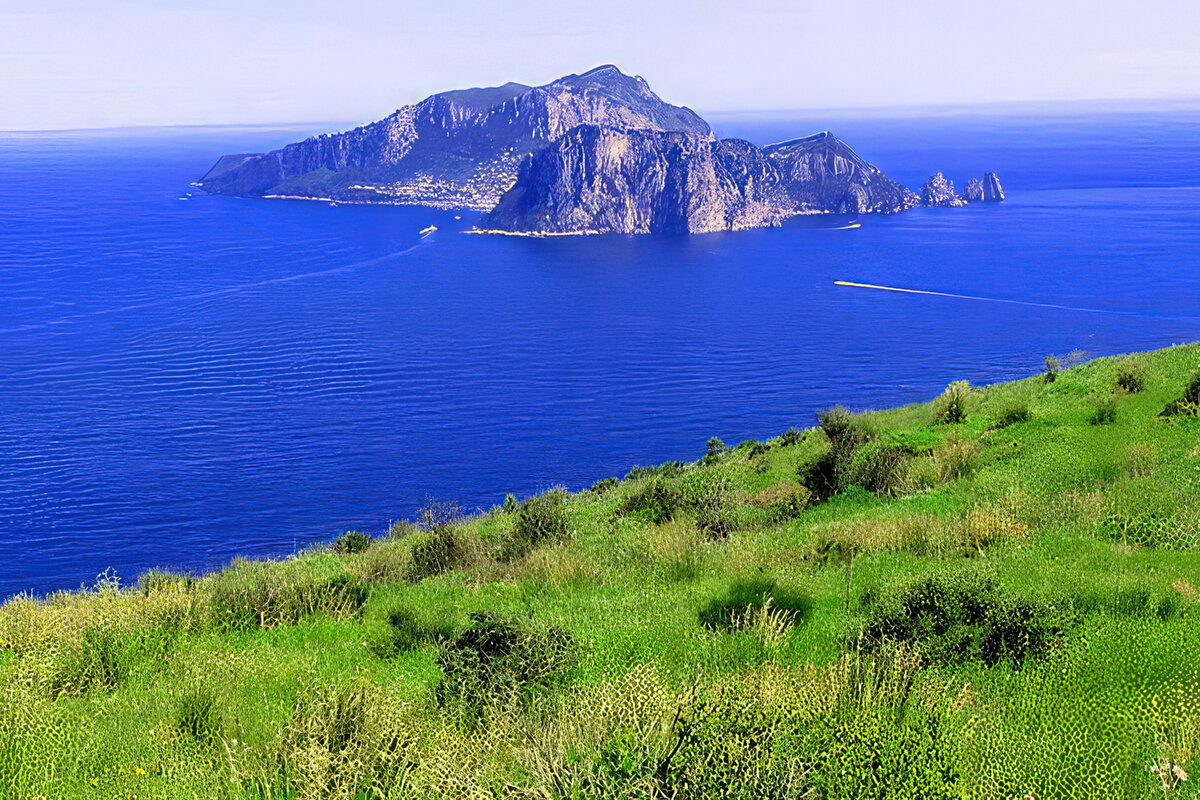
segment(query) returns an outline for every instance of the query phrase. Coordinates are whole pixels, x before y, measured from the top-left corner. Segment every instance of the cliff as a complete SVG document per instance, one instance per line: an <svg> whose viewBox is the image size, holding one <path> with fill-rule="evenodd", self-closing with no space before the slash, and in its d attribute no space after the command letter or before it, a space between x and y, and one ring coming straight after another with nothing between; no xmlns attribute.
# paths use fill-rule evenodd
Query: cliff
<svg viewBox="0 0 1200 800"><path fill-rule="evenodd" d="M489 210L514 182L521 161L579 125L685 132L701 138L713 138L708 124L691 110L662 102L642 78L625 75L613 66L608 65L533 88L512 82L502 86L445 92L400 109L382 120L343 133L320 135L268 153L223 156L197 184L209 193L242 196L280 195L329 198L366 202L392 202Z"/></svg>
<svg viewBox="0 0 1200 800"><path fill-rule="evenodd" d="M929 207L958 207L966 205L967 201L955 193L953 183L944 176L942 172L937 172L932 175L922 187L920 194L922 205Z"/></svg>
<svg viewBox="0 0 1200 800"><path fill-rule="evenodd" d="M967 183L964 195L967 202L1001 202L1006 198L998 178L994 172L989 172L984 175L983 179L973 178Z"/></svg>
<svg viewBox="0 0 1200 800"><path fill-rule="evenodd" d="M519 232L568 233L597 232L628 233L676 232L693 233L772 226L799 214L831 211L841 213L893 213L917 206L919 198L865 161L832 134L826 133L760 148L736 138L717 141L689 134L635 130L621 131L583 125L560 138L555 145L534 155L522 168L516 182L483 223L486 229Z"/></svg>

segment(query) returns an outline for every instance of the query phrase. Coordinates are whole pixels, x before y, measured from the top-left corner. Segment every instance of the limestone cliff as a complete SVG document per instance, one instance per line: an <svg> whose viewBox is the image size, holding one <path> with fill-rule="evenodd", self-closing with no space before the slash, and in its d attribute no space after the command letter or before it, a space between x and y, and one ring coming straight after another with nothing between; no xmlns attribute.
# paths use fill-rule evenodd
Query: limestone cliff
<svg viewBox="0 0 1200 800"><path fill-rule="evenodd" d="M695 233L772 226L799 214L831 211L843 213L891 213L917 206L918 198L858 156L829 132L761 148L739 139L714 140L689 134L635 130L621 131L583 125L560 138L555 145L536 154L523 166L517 181L482 224L485 229L519 232L562 233L604 232L627 233L676 232Z"/></svg>

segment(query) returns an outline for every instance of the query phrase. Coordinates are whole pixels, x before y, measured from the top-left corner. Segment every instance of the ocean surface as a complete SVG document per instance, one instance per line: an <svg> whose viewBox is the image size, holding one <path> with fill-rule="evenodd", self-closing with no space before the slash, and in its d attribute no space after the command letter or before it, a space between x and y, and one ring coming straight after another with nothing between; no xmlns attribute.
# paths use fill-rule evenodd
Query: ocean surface
<svg viewBox="0 0 1200 800"><path fill-rule="evenodd" d="M1007 203L879 217L809 217L781 229L687 237L605 237L538 240L460 235L478 216L423 209L208 197L189 187L223 153L269 149L322 128L211 128L0 135L0 596L90 585L108 567L128 582L150 566L200 571L245 556L279 556L353 528L377 533L433 497L480 509L560 483L574 490L639 464L696 459L714 434L731 443L813 423L815 410L840 402L861 410L929 399L954 379L984 384L1036 373L1045 355L1080 348L1101 356L1200 339L1200 113L1178 110L1101 114L946 113L902 118L775 114L712 117L720 132L763 144L829 128L893 177L916 189L933 170L944 170L960 189L967 178L995 169L1009 194ZM895 293L835 286L838 280L933 291L973 298Z"/></svg>

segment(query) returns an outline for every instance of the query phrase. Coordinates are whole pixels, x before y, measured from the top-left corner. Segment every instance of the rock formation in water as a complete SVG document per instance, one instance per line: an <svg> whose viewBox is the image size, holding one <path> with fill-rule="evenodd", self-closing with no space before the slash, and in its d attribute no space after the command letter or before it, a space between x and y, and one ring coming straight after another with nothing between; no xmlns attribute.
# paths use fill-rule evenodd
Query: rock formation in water
<svg viewBox="0 0 1200 800"><path fill-rule="evenodd" d="M973 178L968 181L964 194L965 199L970 202L1000 202L1004 200L1005 196L997 176L992 172L987 172L983 179Z"/></svg>
<svg viewBox="0 0 1200 800"><path fill-rule="evenodd" d="M773 226L799 214L819 212L861 213L901 211L918 205L918 198L858 156L829 132L761 148L739 139L714 140L684 133L633 130L623 131L583 125L560 138L556 145L534 155L521 170L517 181L482 224L485 229L518 232L563 233L640 233L663 232L694 233Z"/></svg>
<svg viewBox="0 0 1200 800"><path fill-rule="evenodd" d="M942 172L935 172L923 185L920 192L921 204L927 207L958 207L966 205L967 201L954 192L953 183L946 178Z"/></svg>
<svg viewBox="0 0 1200 800"><path fill-rule="evenodd" d="M920 196L893 181L828 132L760 148L739 139L717 140L708 124L691 110L665 103L641 80L608 65L533 88L512 82L498 87L445 92L401 109L382 120L343 133L317 136L268 153L225 156L196 184L212 194L325 198L353 202L410 204L489 211L483 227L500 231L538 233L700 231L732 230L777 225L789 217L809 213L895 213L921 205L952 206L965 204L940 172L924 185ZM967 198L1004 199L994 173L968 184Z"/></svg>
<svg viewBox="0 0 1200 800"><path fill-rule="evenodd" d="M538 87L509 83L498 87L445 92L399 110L379 121L342 133L317 136L268 153L224 156L197 184L209 193L242 196L286 195L366 202L385 202L490 210L514 181L521 161L583 123L613 128L685 132L706 140L713 137L708 124L691 110L664 103L640 77L627 76L609 64Z"/></svg>

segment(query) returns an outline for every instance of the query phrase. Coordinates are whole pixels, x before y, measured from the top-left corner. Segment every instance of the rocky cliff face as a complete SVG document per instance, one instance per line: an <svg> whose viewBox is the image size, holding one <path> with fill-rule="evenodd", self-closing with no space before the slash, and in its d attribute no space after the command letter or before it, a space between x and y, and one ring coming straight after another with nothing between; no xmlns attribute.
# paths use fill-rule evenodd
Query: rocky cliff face
<svg viewBox="0 0 1200 800"><path fill-rule="evenodd" d="M569 130L582 124L661 131L681 131L702 138L713 138L708 124L691 110L664 103L640 77L627 76L611 65L535 87L512 83L498 87L447 92L400 109L383 120L342 133L317 136L268 153L224 156L198 183L210 193L244 196L283 195L377 202L403 202L491 210L502 193L513 184L521 159L547 146Z"/></svg>
<svg viewBox="0 0 1200 800"><path fill-rule="evenodd" d="M968 202L954 192L953 183L940 172L936 172L928 179L922 187L920 195L922 205L928 207L958 207L966 205Z"/></svg>
<svg viewBox="0 0 1200 800"><path fill-rule="evenodd" d="M535 154L522 169L515 185L506 193L484 223L484 228L503 231L553 233L598 233L707 232L772 226L798 214L828 211L845 213L896 212L918 205L917 197L885 176L829 133L760 148L741 140L714 140L689 134L633 130L624 132L584 125L563 135L554 146Z"/></svg>
<svg viewBox="0 0 1200 800"><path fill-rule="evenodd" d="M1000 202L1004 200L1005 196L995 172L987 172L982 180L974 177L968 181L964 194L965 199L969 202Z"/></svg>

